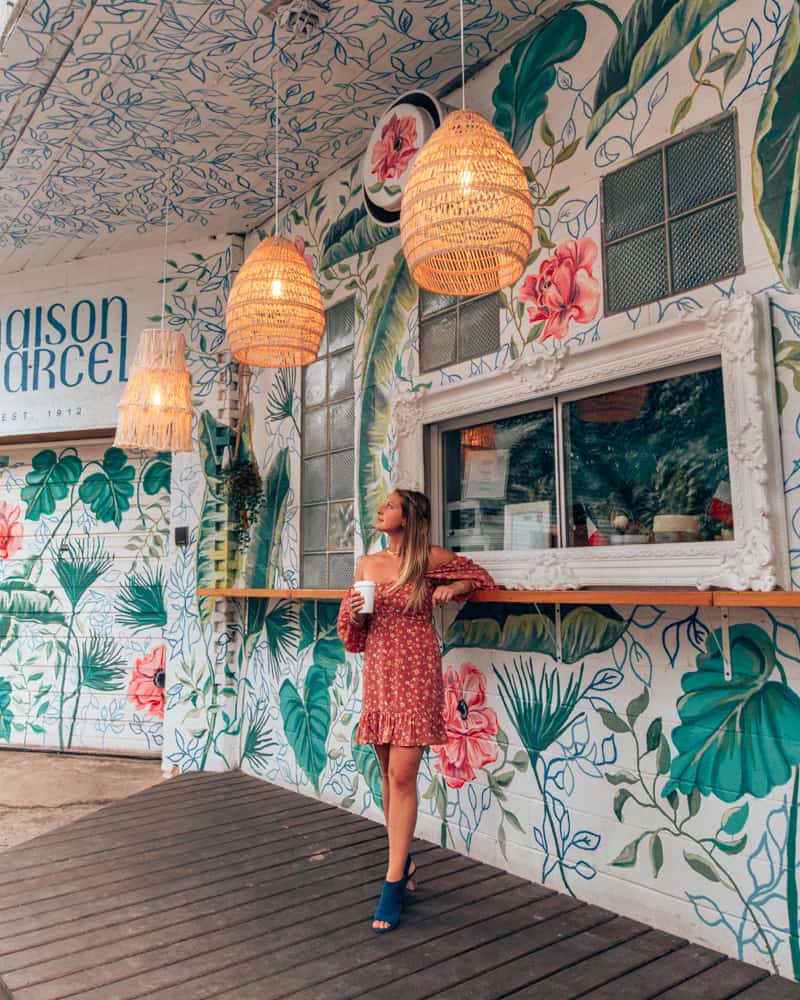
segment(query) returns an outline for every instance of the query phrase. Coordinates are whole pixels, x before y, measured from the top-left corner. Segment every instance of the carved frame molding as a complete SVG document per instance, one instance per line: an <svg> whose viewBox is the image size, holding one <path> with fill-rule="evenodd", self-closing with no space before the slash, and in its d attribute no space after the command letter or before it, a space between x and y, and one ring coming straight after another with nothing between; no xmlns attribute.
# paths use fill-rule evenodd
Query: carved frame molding
<svg viewBox="0 0 800 1000"><path fill-rule="evenodd" d="M677 324L666 324L580 346L561 346L521 357L503 369L436 388L395 394L390 411L397 449L395 481L401 487L424 489L424 436L425 426L558 394L591 388L709 358L721 357L729 451L730 476L736 536L733 541L481 553L480 560L502 585L539 589L572 589L588 586L659 586L767 590L790 587L789 560L769 309L767 297L743 294L719 300L707 310L688 313Z"/></svg>

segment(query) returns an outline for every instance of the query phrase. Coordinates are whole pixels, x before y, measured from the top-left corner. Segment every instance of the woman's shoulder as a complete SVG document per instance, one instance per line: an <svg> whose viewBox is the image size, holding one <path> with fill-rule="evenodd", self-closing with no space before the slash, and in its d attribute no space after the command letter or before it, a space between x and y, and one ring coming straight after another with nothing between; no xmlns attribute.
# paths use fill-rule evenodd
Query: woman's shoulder
<svg viewBox="0 0 800 1000"><path fill-rule="evenodd" d="M455 553L441 546L436 545L432 545L429 552L428 570L435 570L457 558Z"/></svg>

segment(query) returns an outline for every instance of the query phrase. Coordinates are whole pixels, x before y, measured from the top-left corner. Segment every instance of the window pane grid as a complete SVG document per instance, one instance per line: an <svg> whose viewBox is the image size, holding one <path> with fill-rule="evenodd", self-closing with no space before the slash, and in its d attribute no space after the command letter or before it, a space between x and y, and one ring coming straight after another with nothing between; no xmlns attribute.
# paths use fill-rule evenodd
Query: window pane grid
<svg viewBox="0 0 800 1000"><path fill-rule="evenodd" d="M437 369L491 353L499 349L499 298L495 293L456 300L455 304L425 312L423 307L424 295L431 299L444 299L444 296L432 296L420 289L419 347L419 365L421 373Z"/></svg>
<svg viewBox="0 0 800 1000"><path fill-rule="evenodd" d="M606 316L613 314L739 274L743 262L740 230L737 151L734 115L728 116L667 143L602 179L603 256ZM699 214L718 205L724 230L721 249L710 232L706 235ZM694 255L702 263L691 264L682 257L676 230L686 232L693 227ZM654 218L657 202L661 205L658 220ZM633 219L648 223L635 226Z"/></svg>
<svg viewBox="0 0 800 1000"><path fill-rule="evenodd" d="M354 538L353 480L354 476L353 425L354 402L352 379L353 347L355 331L355 298L350 298L326 310L326 326L318 360L304 370L303 385L302 495L301 540L301 582L304 587L325 588L346 585L352 577Z"/></svg>

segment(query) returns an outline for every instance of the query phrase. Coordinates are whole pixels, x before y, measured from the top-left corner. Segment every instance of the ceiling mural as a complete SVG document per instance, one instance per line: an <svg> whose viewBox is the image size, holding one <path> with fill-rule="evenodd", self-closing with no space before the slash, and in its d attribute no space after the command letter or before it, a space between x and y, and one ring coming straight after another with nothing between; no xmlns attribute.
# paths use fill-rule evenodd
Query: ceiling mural
<svg viewBox="0 0 800 1000"><path fill-rule="evenodd" d="M3 41L0 59L0 267L5 273L27 265L147 242L162 220L166 186L172 190L172 207L182 240L198 234L249 230L271 213L274 167L271 127L275 26L260 0L108 0L29 0ZM454 0L358 0L330 5L309 34L279 39L280 59L282 198L295 197L364 149L375 121L398 95L417 88L436 93L455 78L458 65L458 8ZM552 0L477 0L464 6L468 65L478 65L505 48L555 6Z"/></svg>

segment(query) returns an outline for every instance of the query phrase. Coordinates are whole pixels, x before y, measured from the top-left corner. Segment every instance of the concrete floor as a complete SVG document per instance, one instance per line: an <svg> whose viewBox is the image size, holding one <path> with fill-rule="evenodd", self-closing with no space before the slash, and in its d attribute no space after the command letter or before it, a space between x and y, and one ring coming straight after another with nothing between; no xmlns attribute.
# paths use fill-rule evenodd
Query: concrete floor
<svg viewBox="0 0 800 1000"><path fill-rule="evenodd" d="M94 757L86 755L62 755L40 752L23 752L0 750L0 851L75 820L87 813L160 782L162 778L160 762L118 757Z"/></svg>

